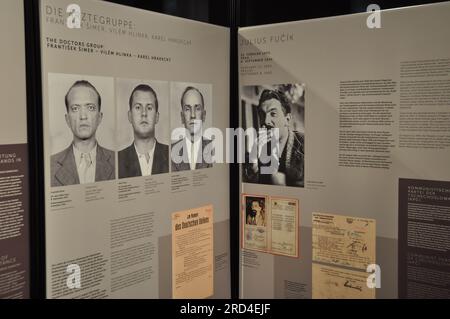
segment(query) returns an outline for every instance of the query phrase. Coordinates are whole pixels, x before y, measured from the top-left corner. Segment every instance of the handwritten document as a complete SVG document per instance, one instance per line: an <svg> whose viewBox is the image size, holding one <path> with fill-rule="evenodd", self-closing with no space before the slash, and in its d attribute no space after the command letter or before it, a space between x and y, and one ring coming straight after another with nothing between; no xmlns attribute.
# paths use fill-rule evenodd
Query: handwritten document
<svg viewBox="0 0 450 319"><path fill-rule="evenodd" d="M312 229L313 261L354 268L366 271L368 265L375 263L376 247L376 222L372 219L343 216L323 213L313 213Z"/></svg>
<svg viewBox="0 0 450 319"><path fill-rule="evenodd" d="M282 255L297 257L298 253L298 201L296 200L280 198L271 198L271 244L272 252Z"/></svg>
<svg viewBox="0 0 450 319"><path fill-rule="evenodd" d="M297 199L273 197L269 198L265 196L257 195L243 195L242 230L242 236L243 248L253 250L296 258L300 255L298 246L299 236L298 226L299 220L299 203Z"/></svg>
<svg viewBox="0 0 450 319"><path fill-rule="evenodd" d="M371 289L367 287L367 279L369 273L351 270L318 264L313 264L313 286L312 295L313 299L375 299L375 289Z"/></svg>

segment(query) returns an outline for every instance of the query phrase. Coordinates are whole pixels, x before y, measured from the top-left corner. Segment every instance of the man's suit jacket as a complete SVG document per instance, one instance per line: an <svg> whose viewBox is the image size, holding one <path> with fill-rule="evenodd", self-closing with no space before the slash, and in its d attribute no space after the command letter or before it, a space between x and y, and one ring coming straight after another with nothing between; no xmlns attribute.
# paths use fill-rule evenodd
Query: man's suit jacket
<svg viewBox="0 0 450 319"><path fill-rule="evenodd" d="M51 156L51 187L81 184L80 183L72 144L69 147L59 153ZM104 148L97 144L96 166L95 175L95 182L111 180L115 179L115 155L113 151Z"/></svg>
<svg viewBox="0 0 450 319"><path fill-rule="evenodd" d="M301 132L294 131L289 132L288 140L280 158L278 164L278 171L284 173L286 177L286 186L300 187L304 187L304 143L304 136ZM263 165L259 160L258 163L258 171L253 173L252 166L249 160L249 154L246 154L246 162L243 167L243 179L245 183L273 184L269 174L265 175L260 173Z"/></svg>
<svg viewBox="0 0 450 319"><path fill-rule="evenodd" d="M119 174L119 179L125 178L142 176L142 172L140 166L138 156L135 149L134 143L125 149L119 152L118 156ZM168 145L161 144L156 141L152 169L152 175L167 173L169 172L169 150Z"/></svg>
<svg viewBox="0 0 450 319"><path fill-rule="evenodd" d="M197 163L196 164L196 170L199 169L209 168L213 167L213 163L206 163L204 158L203 156L203 152L207 145L208 145L213 141L206 139L202 139L202 154L198 154L198 159L201 158L203 162ZM172 172L181 171L191 170L189 162L182 161L182 162L178 164L171 160L171 170ZM184 158L183 150L187 147L186 144L185 139L183 139L173 143L171 147L173 148L178 145L180 148L178 155L182 158ZM184 143L183 147L180 146L179 143ZM188 159L188 157L186 154L186 159Z"/></svg>

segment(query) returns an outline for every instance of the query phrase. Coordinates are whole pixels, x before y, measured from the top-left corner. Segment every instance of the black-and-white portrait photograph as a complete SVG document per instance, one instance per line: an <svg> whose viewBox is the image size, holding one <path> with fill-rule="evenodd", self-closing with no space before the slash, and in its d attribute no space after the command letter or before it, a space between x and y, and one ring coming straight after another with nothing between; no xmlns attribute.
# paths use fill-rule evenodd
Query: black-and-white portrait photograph
<svg viewBox="0 0 450 319"><path fill-rule="evenodd" d="M266 227L266 197L245 196L245 209L246 214L245 217L245 221L246 225L259 226Z"/></svg>
<svg viewBox="0 0 450 319"><path fill-rule="evenodd" d="M171 141L171 172L194 170L209 168L213 167L212 159L213 147L212 141L204 136L204 131L212 126L212 84L203 84L172 82L170 94L171 96L171 126L172 130Z"/></svg>
<svg viewBox="0 0 450 319"><path fill-rule="evenodd" d="M290 84L243 86L241 93L242 121L243 129L254 128L257 133L257 142L246 140L246 161L243 165L243 182L251 183L297 187L304 187L305 173L304 174L305 157L305 84ZM272 146L268 146L274 139L278 139L276 148L277 154L271 158L276 160L276 164L261 161L261 151L274 150ZM270 135L273 129L278 129L278 136ZM251 154L255 154L255 149L257 154L253 160ZM270 165L270 171L264 168Z"/></svg>
<svg viewBox="0 0 450 319"><path fill-rule="evenodd" d="M66 74L48 74L49 120L51 158L51 187L93 183L115 179L115 117L114 78Z"/></svg>
<svg viewBox="0 0 450 319"><path fill-rule="evenodd" d="M169 153L170 137L169 114L169 82L127 79L116 79L117 123L118 163L119 179L155 175L169 173L170 158Z"/></svg>

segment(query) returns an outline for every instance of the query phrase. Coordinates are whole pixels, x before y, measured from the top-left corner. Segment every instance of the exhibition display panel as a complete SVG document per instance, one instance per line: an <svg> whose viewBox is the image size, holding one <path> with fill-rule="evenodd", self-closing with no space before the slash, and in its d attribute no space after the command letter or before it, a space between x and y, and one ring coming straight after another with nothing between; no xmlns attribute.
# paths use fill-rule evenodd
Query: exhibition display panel
<svg viewBox="0 0 450 319"><path fill-rule="evenodd" d="M211 146L211 138L205 134L191 140L199 126L204 134L211 126L224 130L229 125L229 32L226 28L98 1L77 1L82 13L80 25L67 28L65 10L73 1L44 0L40 2L45 180L46 278L47 298L226 298L230 298L229 247L229 173L227 164L209 162L194 156ZM65 281L72 280L75 288L77 270L82 273L81 289L72 289ZM171 153L189 157L190 161L177 162ZM75 276L68 280L67 271Z"/></svg>
<svg viewBox="0 0 450 319"><path fill-rule="evenodd" d="M0 111L0 299L450 299L450 2L381 10L371 6L359 13L305 20L305 15L298 14L298 21L268 24L289 18L277 14L251 1L132 2L117 0L2 0L0 14L0 90L3 101ZM242 312L262 315L271 308L251 301L251 307ZM200 314L197 304L178 309L179 314ZM344 3L330 11L340 15Z"/></svg>
<svg viewBox="0 0 450 319"><path fill-rule="evenodd" d="M449 236L450 82L450 7L448 3L381 11L381 18L365 13L305 21L241 28L239 32L239 54L241 126L245 129L253 129L262 135L261 129L279 128L278 165L268 175L261 172L270 165L260 160L244 164L241 171L242 187L240 297L247 298L450 298ZM381 19L381 27L376 29L377 18ZM298 244L299 255L292 253ZM248 153L253 148L247 144Z"/></svg>
<svg viewBox="0 0 450 319"><path fill-rule="evenodd" d="M27 120L27 104L25 54L24 8L22 1L7 0L2 2L0 13L0 40L3 44L0 53L0 93L2 100L0 111L0 299L29 298L30 294L30 258L29 233L30 229L29 216L29 190Z"/></svg>

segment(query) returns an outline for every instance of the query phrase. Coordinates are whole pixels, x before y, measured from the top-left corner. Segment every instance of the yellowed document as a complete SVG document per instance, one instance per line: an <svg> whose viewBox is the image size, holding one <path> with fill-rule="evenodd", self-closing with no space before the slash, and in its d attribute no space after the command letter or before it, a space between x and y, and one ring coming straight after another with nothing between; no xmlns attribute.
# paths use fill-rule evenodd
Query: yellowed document
<svg viewBox="0 0 450 319"><path fill-rule="evenodd" d="M313 227L312 233L313 261L317 261L337 265L350 267L366 271L368 264L375 264L376 246L376 223L374 219L361 218L322 213L313 213L312 225Z"/></svg>
<svg viewBox="0 0 450 319"><path fill-rule="evenodd" d="M206 298L212 296L214 289L213 284L214 277L213 256L213 207L210 205L204 207L177 212L172 214L172 284L173 298L179 299L183 299L187 298L196 299Z"/></svg>
<svg viewBox="0 0 450 319"><path fill-rule="evenodd" d="M367 287L367 278L370 274L366 272L349 270L341 268L321 265L319 264L313 264L312 291L312 295L313 299L374 299L376 291L373 289Z"/></svg>
<svg viewBox="0 0 450 319"><path fill-rule="evenodd" d="M271 247L272 253L294 257L298 257L298 206L298 201L294 199L276 198L272 197L271 200Z"/></svg>

